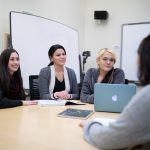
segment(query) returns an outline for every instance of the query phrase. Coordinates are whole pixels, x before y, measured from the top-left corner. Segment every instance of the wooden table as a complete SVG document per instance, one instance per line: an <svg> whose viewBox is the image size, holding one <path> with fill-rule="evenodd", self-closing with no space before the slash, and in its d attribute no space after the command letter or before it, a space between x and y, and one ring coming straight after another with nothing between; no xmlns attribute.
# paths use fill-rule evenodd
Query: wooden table
<svg viewBox="0 0 150 150"><path fill-rule="evenodd" d="M47 107L33 106L23 106L14 108L4 109L0 109L0 150L95 150L97 149L86 142L83 138L83 129L79 127L80 119L76 119L66 118L57 117L57 114L67 108L88 109L93 110L93 104L87 104L80 106L52 106ZM112 118L116 118L120 114L115 113L111 113L95 112L89 119L89 120L96 117Z"/></svg>

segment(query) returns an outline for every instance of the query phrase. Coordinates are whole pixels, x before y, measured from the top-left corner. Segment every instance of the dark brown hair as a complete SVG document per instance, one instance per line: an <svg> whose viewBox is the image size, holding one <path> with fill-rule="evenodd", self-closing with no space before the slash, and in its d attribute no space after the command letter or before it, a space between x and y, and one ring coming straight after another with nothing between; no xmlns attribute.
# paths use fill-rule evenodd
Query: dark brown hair
<svg viewBox="0 0 150 150"><path fill-rule="evenodd" d="M0 84L2 89L5 94L5 95L9 95L10 89L11 76L8 69L9 57L10 59L11 54L15 52L19 56L18 52L16 50L12 49L6 49L1 53L0 58ZM23 88L23 82L22 80L20 66L16 72L15 71L13 75L15 82L16 86L20 87L19 88L19 95L20 99L25 99L25 96Z"/></svg>
<svg viewBox="0 0 150 150"><path fill-rule="evenodd" d="M146 85L150 83L150 34L142 40L138 49L139 62L138 75L140 81L142 85Z"/></svg>
<svg viewBox="0 0 150 150"><path fill-rule="evenodd" d="M51 57L53 57L53 55L57 49L63 49L65 53L66 56L66 51L64 47L62 45L56 44L54 46L53 44L50 48L48 52L48 56ZM48 66L54 65L53 64L52 60L49 65Z"/></svg>

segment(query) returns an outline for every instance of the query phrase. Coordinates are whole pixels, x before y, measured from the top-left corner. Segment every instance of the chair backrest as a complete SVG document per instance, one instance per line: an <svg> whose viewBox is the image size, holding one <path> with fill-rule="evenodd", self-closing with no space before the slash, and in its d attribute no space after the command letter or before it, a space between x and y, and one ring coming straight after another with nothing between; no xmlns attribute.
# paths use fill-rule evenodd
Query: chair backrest
<svg viewBox="0 0 150 150"><path fill-rule="evenodd" d="M29 86L30 90L29 88L30 92L30 100L36 100L40 99L39 91L38 84L38 75L30 75L29 78Z"/></svg>
<svg viewBox="0 0 150 150"><path fill-rule="evenodd" d="M125 84L129 84L129 83L128 79L125 79Z"/></svg>

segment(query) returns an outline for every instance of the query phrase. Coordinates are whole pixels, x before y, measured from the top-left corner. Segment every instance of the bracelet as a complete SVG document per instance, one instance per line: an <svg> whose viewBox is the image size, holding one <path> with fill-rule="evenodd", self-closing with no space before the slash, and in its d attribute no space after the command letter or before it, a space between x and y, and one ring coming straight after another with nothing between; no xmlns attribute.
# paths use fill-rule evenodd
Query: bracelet
<svg viewBox="0 0 150 150"><path fill-rule="evenodd" d="M72 95L71 93L69 99L72 99Z"/></svg>
<svg viewBox="0 0 150 150"><path fill-rule="evenodd" d="M50 94L50 99L55 99L53 94L54 93Z"/></svg>
<svg viewBox="0 0 150 150"><path fill-rule="evenodd" d="M53 95L54 99L58 99L58 97L55 97L54 92Z"/></svg>

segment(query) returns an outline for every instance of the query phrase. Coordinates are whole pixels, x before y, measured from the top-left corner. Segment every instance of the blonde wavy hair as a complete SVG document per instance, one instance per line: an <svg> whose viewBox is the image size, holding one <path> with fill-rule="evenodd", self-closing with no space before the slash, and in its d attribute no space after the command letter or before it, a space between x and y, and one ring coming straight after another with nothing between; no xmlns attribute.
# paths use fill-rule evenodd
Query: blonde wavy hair
<svg viewBox="0 0 150 150"><path fill-rule="evenodd" d="M116 59L116 55L113 50L106 48L104 48L102 49L98 52L96 60L97 59L98 59L106 52L108 52L112 54L114 61L115 64L117 57Z"/></svg>

